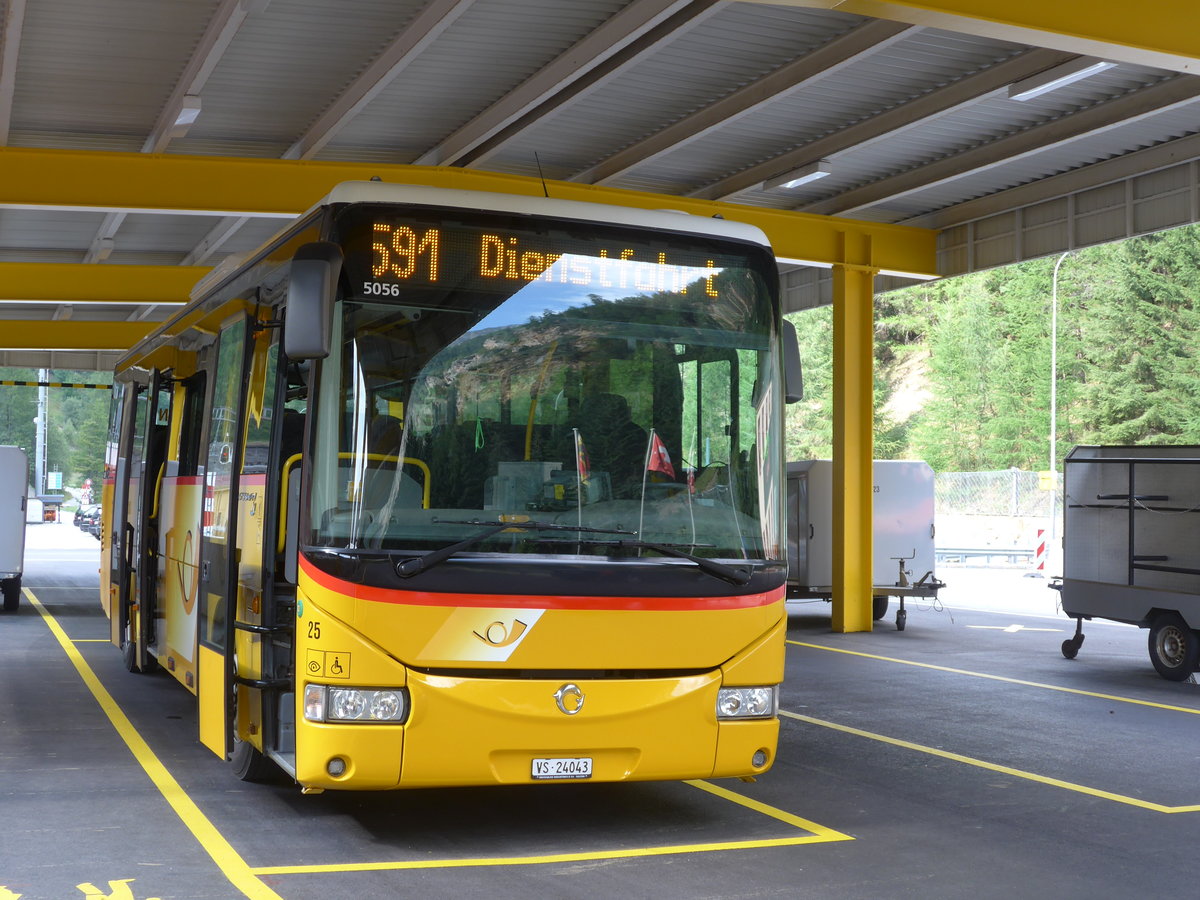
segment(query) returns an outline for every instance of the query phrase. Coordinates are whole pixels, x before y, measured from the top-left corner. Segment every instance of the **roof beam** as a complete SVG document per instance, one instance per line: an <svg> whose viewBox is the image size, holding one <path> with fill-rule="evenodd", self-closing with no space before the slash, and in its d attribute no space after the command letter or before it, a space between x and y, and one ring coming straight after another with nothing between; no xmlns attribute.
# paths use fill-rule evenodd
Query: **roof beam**
<svg viewBox="0 0 1200 900"><path fill-rule="evenodd" d="M182 266L195 266L202 265L230 239L250 218L238 215L238 217L223 217L217 223L181 262Z"/></svg>
<svg viewBox="0 0 1200 900"><path fill-rule="evenodd" d="M284 154L283 159L309 159L316 155L339 131L400 74L426 48L474 4L477 0L432 0L397 37Z"/></svg>
<svg viewBox="0 0 1200 900"><path fill-rule="evenodd" d="M175 134L176 123L187 97L197 97L253 6L257 12L264 8L270 0L222 0L157 119L142 147L142 153L159 153L164 151ZM107 254L102 248L107 244L108 250L129 213L123 212L110 212L102 222L84 259L88 263L102 261Z"/></svg>
<svg viewBox="0 0 1200 900"><path fill-rule="evenodd" d="M689 4L692 0L633 0L633 1L451 135L415 161L416 165L452 165L498 132L620 51L664 20Z"/></svg>
<svg viewBox="0 0 1200 900"><path fill-rule="evenodd" d="M620 74L626 67L653 53L656 47L677 39L685 32L701 23L724 7L726 0L695 0L689 5L664 20L578 79L552 95L469 152L463 155L455 164L476 166L484 162L499 151L503 146L565 105L576 102Z"/></svg>
<svg viewBox="0 0 1200 900"><path fill-rule="evenodd" d="M1101 161L1033 182L990 194L908 220L904 224L943 230L1001 213L1053 200L1116 182L1134 178L1195 160L1200 159L1200 134L1193 134L1117 157Z"/></svg>
<svg viewBox="0 0 1200 900"><path fill-rule="evenodd" d="M124 322L68 320L8 320L5 324L0 340L0 350L45 350L48 346L57 350L124 350L133 346L161 323L154 322Z"/></svg>
<svg viewBox="0 0 1200 900"><path fill-rule="evenodd" d="M12 106L15 92L17 63L26 6L26 0L8 0L3 26L3 34L0 38L0 146L8 143L11 125Z"/></svg>
<svg viewBox="0 0 1200 900"><path fill-rule="evenodd" d="M155 155L0 147L0 207L110 210L292 218L318 202L336 183L378 176L385 181L542 197L545 187L541 179L461 168L194 156L179 154ZM673 208L703 216L719 216L761 227L781 257L824 263L837 263L846 234L870 236L879 269L936 275L934 232L922 229L809 215L802 213L566 182L547 182L554 198L648 209ZM97 270L136 268L131 266L96 266Z"/></svg>
<svg viewBox="0 0 1200 900"><path fill-rule="evenodd" d="M574 176L569 180L593 184L607 184L640 165L679 148L720 127L836 73L844 67L892 44L913 30L910 26L882 21L868 21L699 111L687 116Z"/></svg>
<svg viewBox="0 0 1200 900"><path fill-rule="evenodd" d="M838 154L862 147L913 128L927 127L932 120L972 104L1016 81L1072 58L1071 54L1048 50L1038 49L1023 53L848 126L836 132L808 143L693 192L690 196L706 199L731 200L741 192L759 187L767 179L818 160L835 158Z"/></svg>
<svg viewBox="0 0 1200 900"><path fill-rule="evenodd" d="M1185 24L1196 19L1194 5L1176 0L1144 0L1134 8L1124 3L1099 3L1091 0L885 0L751 0L769 4L824 9L910 23L992 38L1191 74L1200 74L1200 30Z"/></svg>
<svg viewBox="0 0 1200 900"><path fill-rule="evenodd" d="M143 153L162 153L171 140L175 124L187 96L199 96L204 86L250 12L262 10L268 3L261 0L222 0L215 12L168 100L164 106L143 147Z"/></svg>
<svg viewBox="0 0 1200 900"><path fill-rule="evenodd" d="M167 304L182 304L188 301L190 291L196 282L210 271L208 267L111 265L0 262L0 301L15 302Z"/></svg>
<svg viewBox="0 0 1200 900"><path fill-rule="evenodd" d="M0 351L0 366L20 368L41 368L81 370L93 370L98 372L111 373L124 349L117 351L61 351L44 349L34 350Z"/></svg>
<svg viewBox="0 0 1200 900"><path fill-rule="evenodd" d="M801 207L805 212L823 215L840 215L849 214L1009 163L1031 154L1042 153L1061 145L1119 127L1124 127L1150 116L1193 103L1200 97L1200 79L1178 76L1106 102L1097 104L964 151Z"/></svg>

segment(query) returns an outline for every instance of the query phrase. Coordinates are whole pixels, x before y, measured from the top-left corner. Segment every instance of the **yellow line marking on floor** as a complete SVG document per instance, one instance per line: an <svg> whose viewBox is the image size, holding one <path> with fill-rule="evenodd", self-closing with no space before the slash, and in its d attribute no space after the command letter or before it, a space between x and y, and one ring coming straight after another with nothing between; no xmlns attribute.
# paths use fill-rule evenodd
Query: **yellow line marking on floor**
<svg viewBox="0 0 1200 900"><path fill-rule="evenodd" d="M853 837L704 781L693 780L686 783L716 796L810 833L802 836L717 842L530 856L370 862L357 863L254 867L251 871L259 875L280 875L453 868L556 864L617 859L634 859L678 854L781 847L855 840Z"/></svg>
<svg viewBox="0 0 1200 900"><path fill-rule="evenodd" d="M23 592L42 617L117 732L152 782L196 839L234 886L251 900L283 900L255 876L253 871L187 794L154 753L104 686L57 621L29 589L25 588Z"/></svg>
<svg viewBox="0 0 1200 900"><path fill-rule="evenodd" d="M1161 703L1037 682L908 660L877 655L863 652L792 640L787 640L788 644L882 661L1019 685L1053 691L1172 711L1181 712L1194 715L1200 715L1200 709Z"/></svg>
<svg viewBox="0 0 1200 900"><path fill-rule="evenodd" d="M1200 805L1172 807L1065 781L935 748L792 712L781 710L780 715L800 721L891 745L924 753L979 768L1095 797L1160 813L1187 813L1200 811Z"/></svg>

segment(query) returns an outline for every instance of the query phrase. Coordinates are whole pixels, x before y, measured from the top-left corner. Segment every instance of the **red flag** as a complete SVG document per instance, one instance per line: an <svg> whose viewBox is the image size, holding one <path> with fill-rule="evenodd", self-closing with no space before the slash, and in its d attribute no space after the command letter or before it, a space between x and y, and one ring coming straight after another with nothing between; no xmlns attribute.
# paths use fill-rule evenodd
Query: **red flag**
<svg viewBox="0 0 1200 900"><path fill-rule="evenodd" d="M664 444L656 432L652 431L647 462L647 470L653 472L660 472L669 476L673 481L676 477L674 468L670 460L668 452Z"/></svg>
<svg viewBox="0 0 1200 900"><path fill-rule="evenodd" d="M585 483L590 479L590 460L582 438L579 433L578 429L573 429L575 444L578 480Z"/></svg>

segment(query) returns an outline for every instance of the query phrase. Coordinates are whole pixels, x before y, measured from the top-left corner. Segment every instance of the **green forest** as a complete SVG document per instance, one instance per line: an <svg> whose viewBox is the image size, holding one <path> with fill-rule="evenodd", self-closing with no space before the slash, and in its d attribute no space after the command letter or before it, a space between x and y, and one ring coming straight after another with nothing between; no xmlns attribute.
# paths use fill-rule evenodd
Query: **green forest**
<svg viewBox="0 0 1200 900"><path fill-rule="evenodd" d="M47 472L62 472L64 486L78 487L89 477L96 486L102 481L110 395L108 390L51 387L47 389L47 429L46 434ZM30 473L33 478L38 406L38 387L2 385L0 389L0 444L17 445L26 451L30 460ZM96 384L111 383L111 373L102 372L49 369L46 380L52 382ZM36 382L42 369L0 367L0 379Z"/></svg>
<svg viewBox="0 0 1200 900"><path fill-rule="evenodd" d="M875 297L875 458L926 460L935 471L1047 470L1050 462L1051 315L1055 256L895 291ZM1058 278L1055 468L1075 444L1200 444L1200 226L1191 226L1136 239L1073 251L1061 262ZM832 311L828 307L789 315L798 330L805 369L805 400L788 409L787 454L789 460L828 458L832 452Z"/></svg>

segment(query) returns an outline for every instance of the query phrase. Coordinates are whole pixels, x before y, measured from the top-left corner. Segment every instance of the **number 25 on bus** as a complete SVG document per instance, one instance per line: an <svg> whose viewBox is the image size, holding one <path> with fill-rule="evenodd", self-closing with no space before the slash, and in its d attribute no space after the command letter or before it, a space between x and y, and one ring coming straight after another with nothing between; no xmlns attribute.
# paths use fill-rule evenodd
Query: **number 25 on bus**
<svg viewBox="0 0 1200 900"><path fill-rule="evenodd" d="M783 404L800 395L795 336L780 315L776 265L761 231L724 220L529 197L374 183L347 183L253 254L201 281L188 305L131 351L116 368L106 463L101 600L129 671L163 669L198 698L200 740L251 781L280 768L305 790L758 776L774 763L784 657Z"/></svg>

